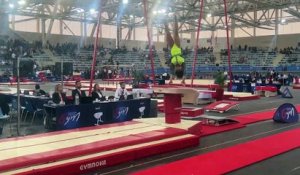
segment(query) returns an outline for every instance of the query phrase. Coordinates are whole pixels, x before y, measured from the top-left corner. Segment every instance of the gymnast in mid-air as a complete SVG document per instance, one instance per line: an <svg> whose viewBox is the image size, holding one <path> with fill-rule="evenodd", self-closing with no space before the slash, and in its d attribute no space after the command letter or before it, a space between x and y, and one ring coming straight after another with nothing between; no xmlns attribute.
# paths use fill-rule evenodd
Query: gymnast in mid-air
<svg viewBox="0 0 300 175"><path fill-rule="evenodd" d="M175 20L174 31L174 37L172 37L169 27L167 23L165 23L165 28L167 43L168 45L171 49L171 55L170 70L171 74L169 84L173 83L174 78L183 80L180 82L183 84L185 84L185 75L184 77L185 71L185 60L182 56L182 52L181 48L179 35L178 28L178 23L177 18L178 17L174 16Z"/></svg>

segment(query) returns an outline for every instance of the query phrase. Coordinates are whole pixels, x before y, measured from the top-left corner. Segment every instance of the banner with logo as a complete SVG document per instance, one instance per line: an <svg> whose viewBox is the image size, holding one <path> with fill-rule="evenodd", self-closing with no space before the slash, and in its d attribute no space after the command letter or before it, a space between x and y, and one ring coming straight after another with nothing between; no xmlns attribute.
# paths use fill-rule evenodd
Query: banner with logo
<svg viewBox="0 0 300 175"><path fill-rule="evenodd" d="M82 127L92 126L104 124L120 122L129 121L135 118L140 118L149 117L150 111L150 99L136 99L132 100L124 101L101 103L87 104L77 105L57 106L54 110L55 115L58 119L56 121L58 130L70 129Z"/></svg>
<svg viewBox="0 0 300 175"><path fill-rule="evenodd" d="M294 105L289 103L284 103L286 104L281 105L276 111L273 117L273 120L276 122L289 123L298 122L299 118L299 114L298 114L297 110Z"/></svg>

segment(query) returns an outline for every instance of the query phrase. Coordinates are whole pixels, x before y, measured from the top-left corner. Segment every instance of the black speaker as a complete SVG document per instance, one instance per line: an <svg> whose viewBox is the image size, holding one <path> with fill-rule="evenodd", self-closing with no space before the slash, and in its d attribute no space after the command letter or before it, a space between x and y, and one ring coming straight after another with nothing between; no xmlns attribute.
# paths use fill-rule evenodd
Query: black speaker
<svg viewBox="0 0 300 175"><path fill-rule="evenodd" d="M64 62L63 65L63 75L73 75L73 63L69 62ZM61 64L60 62L56 62L55 66L54 75L57 76L61 76Z"/></svg>
<svg viewBox="0 0 300 175"><path fill-rule="evenodd" d="M24 60L20 60L19 67L19 73L20 77L30 77L34 76L33 67L34 69L34 62L31 60L27 60L28 59ZM17 76L17 60L14 60L13 63L13 75L16 76Z"/></svg>
<svg viewBox="0 0 300 175"><path fill-rule="evenodd" d="M219 67L219 64L216 64L216 67Z"/></svg>

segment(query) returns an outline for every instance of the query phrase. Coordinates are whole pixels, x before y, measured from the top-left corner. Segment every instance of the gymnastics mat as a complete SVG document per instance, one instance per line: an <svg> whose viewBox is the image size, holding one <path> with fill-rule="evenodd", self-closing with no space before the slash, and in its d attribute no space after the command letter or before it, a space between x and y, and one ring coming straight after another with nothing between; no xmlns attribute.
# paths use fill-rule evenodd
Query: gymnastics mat
<svg viewBox="0 0 300 175"><path fill-rule="evenodd" d="M139 122L134 121L115 124L76 129L68 131L55 132L16 138L4 139L0 141L1 145L0 150L1 155L0 162L0 174L82 174L97 170L114 165L145 157L185 148L197 146L199 143L199 136L193 134L193 128L199 125L199 122L193 121L188 121L181 124L170 127L166 125L159 125L148 120L144 119Z"/></svg>

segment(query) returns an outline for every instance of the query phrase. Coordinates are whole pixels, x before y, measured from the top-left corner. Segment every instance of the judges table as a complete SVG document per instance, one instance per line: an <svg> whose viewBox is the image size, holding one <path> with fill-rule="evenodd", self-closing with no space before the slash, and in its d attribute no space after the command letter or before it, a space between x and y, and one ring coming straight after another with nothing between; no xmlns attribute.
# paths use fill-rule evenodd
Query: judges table
<svg viewBox="0 0 300 175"><path fill-rule="evenodd" d="M67 105L63 106L57 105L44 105L46 113L46 127L50 127L53 128L53 122L54 124L54 129L59 130L71 129L98 125L111 123L122 122L131 120L135 118L145 117L149 117L150 109L150 98L139 98L141 99L125 100L126 101L106 102L97 103L74 105Z"/></svg>
<svg viewBox="0 0 300 175"><path fill-rule="evenodd" d="M30 108L34 110L37 109L43 109L43 105L47 103L48 103L49 99L50 100L52 99L48 97L38 96L27 95L21 94L20 96L20 100L21 106L24 106L26 108ZM11 103L15 105L16 107L17 103L17 94L7 94L1 93L0 96L0 98L4 98L6 103Z"/></svg>

